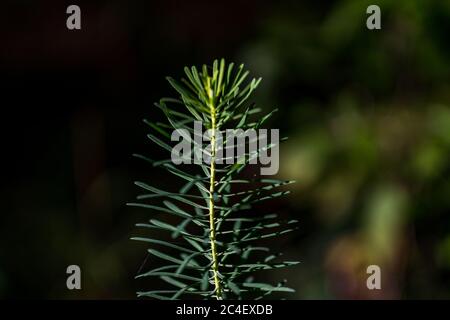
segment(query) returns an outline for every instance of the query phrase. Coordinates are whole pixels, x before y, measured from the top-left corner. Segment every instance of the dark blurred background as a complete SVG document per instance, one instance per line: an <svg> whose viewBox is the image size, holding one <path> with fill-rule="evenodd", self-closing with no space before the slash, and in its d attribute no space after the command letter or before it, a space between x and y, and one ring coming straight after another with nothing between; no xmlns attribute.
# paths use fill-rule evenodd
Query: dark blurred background
<svg viewBox="0 0 450 320"><path fill-rule="evenodd" d="M148 212L124 206L138 193L133 181L137 179L156 183L169 178L131 157L132 152L152 153L154 148L145 137L148 130L140 119L161 116L152 104L163 96L174 96L164 76L182 77L182 67L209 63L220 57L248 66L254 76L264 77L255 99L264 110L281 109L270 125L291 138L281 146L279 178L297 179L290 196L277 204L284 213L300 220L300 230L274 243L289 258L301 260L300 265L286 271L265 275L269 281L285 277L297 291L290 299L450 298L450 1L428 0L367 1L363 0L321 1L124 1L61 1L3 0L0 5L0 75L2 163L0 215L0 298L134 298L136 290L147 289L133 279L139 268L152 265L146 258L144 245L127 240L135 233L134 223L148 219ZM72 3L82 7L82 31L69 31L66 27L66 7ZM382 30L370 31L366 28L366 7L372 3L382 7ZM66 287L66 266L78 264L82 271L82 291L69 291ZM366 267L372 263L382 267L382 291L366 289Z"/></svg>

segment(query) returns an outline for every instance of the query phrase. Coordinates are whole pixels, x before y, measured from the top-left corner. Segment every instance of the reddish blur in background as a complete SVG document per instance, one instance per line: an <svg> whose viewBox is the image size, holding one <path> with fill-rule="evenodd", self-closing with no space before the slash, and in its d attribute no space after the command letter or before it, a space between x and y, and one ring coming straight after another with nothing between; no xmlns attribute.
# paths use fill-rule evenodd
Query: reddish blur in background
<svg viewBox="0 0 450 320"><path fill-rule="evenodd" d="M4 0L0 5L0 51L2 168L0 214L0 298L133 298L143 284L133 279L140 267L149 267L153 261L145 261L145 246L128 240L135 233L134 224L148 218L148 212L124 206L138 194L132 180L176 182L131 157L134 152L158 152L145 138L147 129L140 119L161 116L151 104L163 96L173 95L163 76L181 77L184 65L200 65L221 57L247 66L254 76L263 76L262 84L254 99L265 111L277 107L281 110L270 125L291 138L281 146L279 178L297 179L290 196L275 204L284 214L300 219L300 230L272 244L287 256L303 263L282 273L265 274L267 282L285 277L296 290L291 299L367 299L450 298L450 41L450 1L420 0L376 1L382 11L382 30L370 31L366 28L366 7L373 3L364 0L320 1L159 1L60 1ZM66 27L66 7L72 3L82 7L82 31L69 31ZM66 290L66 266L78 264L82 271L82 291ZM366 268L373 263L382 269L382 291L366 289Z"/></svg>

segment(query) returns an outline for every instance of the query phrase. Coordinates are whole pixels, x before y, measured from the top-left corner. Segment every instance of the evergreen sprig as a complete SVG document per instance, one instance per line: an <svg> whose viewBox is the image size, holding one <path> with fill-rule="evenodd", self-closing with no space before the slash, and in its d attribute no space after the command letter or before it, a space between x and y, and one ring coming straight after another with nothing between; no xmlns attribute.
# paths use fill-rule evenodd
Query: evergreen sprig
<svg viewBox="0 0 450 320"><path fill-rule="evenodd" d="M276 214L260 214L251 210L257 203L285 195L289 192L275 190L293 182L255 176L248 178L242 174L252 156L258 156L259 150L256 155L247 154L246 160L231 164L216 165L216 138L214 132L209 143L210 164L174 165L170 159L156 160L140 155L134 155L184 181L181 188L175 192L162 190L143 182L135 182L145 193L137 197L139 201L128 205L150 209L154 213L162 213L163 219L152 218L146 223L140 223L135 226L171 233L172 241L148 237L136 237L132 239L152 244L147 253L164 261L164 266L141 273L137 277L158 277L168 284L168 289L138 292L138 297L150 297L160 299L177 299L194 297L224 299L249 298L260 299L274 292L293 292L283 281L275 285L255 282L252 275L255 271L276 269L294 265L298 261L278 261L278 255L270 253L269 248L255 245L258 240L279 236L295 229L297 220L281 221ZM249 73L242 64L236 68L233 63L227 64L223 60L214 62L212 68L205 65L199 71L196 67L184 68L186 77L178 81L168 77L168 81L178 94L178 98L164 98L155 104L165 115L167 122L144 121L153 130L147 138L169 152L173 149L169 144L171 133L174 129L184 129L191 133L196 134L192 128L193 121L202 121L205 128L221 132L227 128L242 129L258 129L273 115L274 111L252 122L250 117L262 111L247 101L262 79L254 79L246 82Z"/></svg>

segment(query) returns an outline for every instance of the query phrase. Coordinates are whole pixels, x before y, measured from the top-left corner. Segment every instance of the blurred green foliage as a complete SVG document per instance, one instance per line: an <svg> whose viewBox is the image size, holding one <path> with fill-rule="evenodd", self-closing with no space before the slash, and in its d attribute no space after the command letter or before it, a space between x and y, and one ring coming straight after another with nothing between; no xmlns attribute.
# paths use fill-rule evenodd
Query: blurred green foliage
<svg viewBox="0 0 450 320"><path fill-rule="evenodd" d="M305 263L300 272L298 286L299 298L450 298L449 268L450 202L450 89L450 45L447 38L450 33L450 3L445 1L378 1L382 11L382 30L370 31L365 28L365 10L371 1L334 1L326 12L314 12L312 5L281 6L263 25L261 37L245 49L244 55L256 70L260 70L267 86L263 104L273 103L280 107L282 123L291 139L282 149L281 177L296 177L298 190L290 202L299 217L307 221L298 251ZM383 273L383 291L371 292L365 288L366 269L369 264L381 265Z"/></svg>

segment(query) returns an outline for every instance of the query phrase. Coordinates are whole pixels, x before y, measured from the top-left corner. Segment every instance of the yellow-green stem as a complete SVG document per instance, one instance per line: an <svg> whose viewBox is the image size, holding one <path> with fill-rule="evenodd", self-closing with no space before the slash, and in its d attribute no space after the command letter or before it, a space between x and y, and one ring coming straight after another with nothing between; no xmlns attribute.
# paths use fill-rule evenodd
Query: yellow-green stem
<svg viewBox="0 0 450 320"><path fill-rule="evenodd" d="M210 232L211 253L212 259L212 269L214 280L216 297L218 300L222 299L222 288L218 273L218 258L216 242L215 218L214 201L215 179L215 168L216 146L216 118L215 109L211 100L210 106L211 116L211 127L212 131L211 140L211 151L210 174L209 203Z"/></svg>

